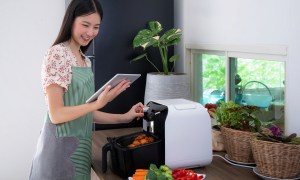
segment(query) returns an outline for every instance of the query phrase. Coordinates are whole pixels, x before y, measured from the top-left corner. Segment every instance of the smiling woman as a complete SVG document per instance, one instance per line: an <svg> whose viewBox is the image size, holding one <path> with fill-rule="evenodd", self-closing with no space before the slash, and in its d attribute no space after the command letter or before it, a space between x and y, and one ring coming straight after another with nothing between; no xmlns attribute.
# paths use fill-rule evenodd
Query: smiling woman
<svg viewBox="0 0 300 180"><path fill-rule="evenodd" d="M121 114L111 114L98 111L129 87L130 81L124 80L114 87L107 86L94 102L86 103L86 100L95 92L94 83L94 76L91 67L91 60L84 54L94 38L99 33L99 26L103 15L101 6L97 0L72 0L67 10L58 36L52 47L48 49L45 55L42 67L42 83L48 110L45 117L44 124L38 142L36 153L32 162L32 167L29 180L33 180L74 179L87 180L91 179L91 167L92 125L94 121L98 123L127 123L138 117L142 117L143 113L139 111L143 107L143 103L138 103L131 108L127 113Z"/></svg>
<svg viewBox="0 0 300 180"><path fill-rule="evenodd" d="M67 10L61 29L57 38L53 45L46 53L43 65L42 72L43 87L49 111L46 116L45 122L38 142L37 152L32 163L32 167L29 179L33 180L44 179L70 179L74 178L85 179L91 179L91 173L90 161L91 157L91 131L93 119L92 111L104 106L106 101L96 108L95 104L93 105L80 105L94 92L93 75L90 68L91 63L87 57L83 54L86 51L80 47L88 47L91 40L98 34L98 29L94 31L94 26L99 27L102 10L100 4L93 0L84 1L80 0L73 0Z"/></svg>

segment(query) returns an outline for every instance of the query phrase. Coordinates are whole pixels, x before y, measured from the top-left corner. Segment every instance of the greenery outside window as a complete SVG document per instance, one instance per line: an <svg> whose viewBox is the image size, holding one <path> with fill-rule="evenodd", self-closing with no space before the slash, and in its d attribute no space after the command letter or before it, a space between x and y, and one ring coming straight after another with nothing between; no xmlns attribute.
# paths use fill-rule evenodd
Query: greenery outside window
<svg viewBox="0 0 300 180"><path fill-rule="evenodd" d="M210 103L218 104L221 100L225 101L232 100L237 104L246 105L254 105L260 107L261 111L261 120L268 122L274 122L284 128L284 104L285 56L279 56L275 52L272 56L268 51L266 54L251 52L250 57L248 53L234 53L226 51L217 51L207 49L203 50L195 50L191 51L191 76L193 87L193 100L200 102L203 105Z"/></svg>

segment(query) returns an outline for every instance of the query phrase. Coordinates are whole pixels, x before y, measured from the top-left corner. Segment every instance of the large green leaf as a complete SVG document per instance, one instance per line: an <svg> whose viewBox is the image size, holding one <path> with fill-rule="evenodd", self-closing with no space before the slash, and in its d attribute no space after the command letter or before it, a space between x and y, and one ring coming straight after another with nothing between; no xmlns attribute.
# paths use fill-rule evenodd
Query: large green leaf
<svg viewBox="0 0 300 180"><path fill-rule="evenodd" d="M177 45L180 41L182 39L179 38L177 39L175 39L171 41L164 45L164 46L169 47L167 46Z"/></svg>
<svg viewBox="0 0 300 180"><path fill-rule="evenodd" d="M140 46L144 48L144 49L158 42L159 37L158 36L154 36L155 34L151 31L147 29L142 29L144 30L139 31L137 35L135 37L133 41L133 47L135 48Z"/></svg>
<svg viewBox="0 0 300 180"><path fill-rule="evenodd" d="M151 21L147 24L149 24L149 27L151 31L155 34L157 34L163 30L162 25L157 21Z"/></svg>
<svg viewBox="0 0 300 180"><path fill-rule="evenodd" d="M160 43L165 45L168 44L170 43L168 42L173 42L175 39L177 43L178 42L180 41L180 36L181 38L182 33L180 29L176 29L174 28L172 29L171 29L164 33L162 37L160 39Z"/></svg>

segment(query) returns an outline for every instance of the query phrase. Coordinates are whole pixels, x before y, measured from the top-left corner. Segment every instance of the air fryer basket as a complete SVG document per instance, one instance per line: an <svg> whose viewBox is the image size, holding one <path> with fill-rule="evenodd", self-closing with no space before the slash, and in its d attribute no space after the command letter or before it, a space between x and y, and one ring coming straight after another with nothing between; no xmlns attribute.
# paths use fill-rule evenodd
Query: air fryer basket
<svg viewBox="0 0 300 180"><path fill-rule="evenodd" d="M164 153L162 141L159 137L151 134L147 134L146 132L139 132L131 134L115 138L108 137L108 142L102 149L102 169L105 173L107 169L107 152L110 151L111 159L112 171L116 174L123 178L131 177L134 173L136 169L140 169L142 168L147 169L151 163L158 165L164 164ZM146 144L135 147L126 147L132 143L135 138L143 133L154 138L156 141Z"/></svg>

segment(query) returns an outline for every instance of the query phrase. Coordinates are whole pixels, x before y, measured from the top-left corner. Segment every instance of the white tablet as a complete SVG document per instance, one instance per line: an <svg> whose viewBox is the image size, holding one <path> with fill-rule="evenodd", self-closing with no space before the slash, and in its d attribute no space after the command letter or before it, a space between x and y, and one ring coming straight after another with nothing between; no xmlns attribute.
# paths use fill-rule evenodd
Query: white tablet
<svg viewBox="0 0 300 180"><path fill-rule="evenodd" d="M140 74L117 74L106 83L96 92L87 100L86 99L86 103L92 102L92 101L96 100L101 93L105 88L106 86L111 85L113 89L113 87L114 87L123 80L127 80L131 82L132 83L142 75Z"/></svg>

